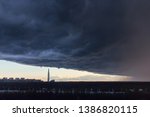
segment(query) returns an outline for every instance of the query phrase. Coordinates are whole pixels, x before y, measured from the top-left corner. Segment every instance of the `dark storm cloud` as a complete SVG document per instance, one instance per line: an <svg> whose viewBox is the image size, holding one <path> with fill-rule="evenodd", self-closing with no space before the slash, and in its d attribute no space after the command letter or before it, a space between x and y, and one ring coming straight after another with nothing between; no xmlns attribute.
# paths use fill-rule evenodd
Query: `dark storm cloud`
<svg viewBox="0 0 150 117"><path fill-rule="evenodd" d="M0 0L0 59L10 60L27 64L42 66L48 66L70 68L90 71L102 73L133 75L142 70L138 67L145 64L143 74L150 66L148 65L149 55L149 37L150 37L149 33L150 17L149 13L150 9L150 2L147 0L125 0L127 1L119 0L51 0Z"/></svg>

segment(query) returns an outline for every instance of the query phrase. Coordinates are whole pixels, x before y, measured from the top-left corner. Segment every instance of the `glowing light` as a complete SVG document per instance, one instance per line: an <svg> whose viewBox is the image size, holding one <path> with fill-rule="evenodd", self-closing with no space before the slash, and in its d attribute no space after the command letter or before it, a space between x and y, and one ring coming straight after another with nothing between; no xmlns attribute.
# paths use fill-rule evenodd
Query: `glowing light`
<svg viewBox="0 0 150 117"><path fill-rule="evenodd" d="M97 74L85 71L81 71L69 69L59 68L61 69L55 68L50 68L51 76L52 74L51 78L57 81L125 81L129 80L129 77L123 76L112 75L102 74ZM26 65L16 63L2 60L0 60L0 78L7 77L15 77L13 78L20 77L18 78L23 77L31 79L41 79L45 81L47 80L47 67L42 67Z"/></svg>

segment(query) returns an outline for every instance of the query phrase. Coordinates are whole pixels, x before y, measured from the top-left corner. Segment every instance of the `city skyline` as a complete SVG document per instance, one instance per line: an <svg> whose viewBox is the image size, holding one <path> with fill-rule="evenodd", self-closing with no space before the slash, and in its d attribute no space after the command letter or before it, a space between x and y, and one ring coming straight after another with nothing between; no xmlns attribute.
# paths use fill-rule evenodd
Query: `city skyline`
<svg viewBox="0 0 150 117"><path fill-rule="evenodd" d="M90 72L85 71L81 71L68 69L60 68L60 69L52 67L44 67L37 66L25 65L12 62L8 61L0 60L0 78L6 77L11 78L11 77L15 78L20 77L18 78L22 77L32 79L39 79L45 81L47 81L47 70L50 68L50 76L52 80L61 81L128 81L129 79L129 77L125 76L102 74L98 74Z"/></svg>

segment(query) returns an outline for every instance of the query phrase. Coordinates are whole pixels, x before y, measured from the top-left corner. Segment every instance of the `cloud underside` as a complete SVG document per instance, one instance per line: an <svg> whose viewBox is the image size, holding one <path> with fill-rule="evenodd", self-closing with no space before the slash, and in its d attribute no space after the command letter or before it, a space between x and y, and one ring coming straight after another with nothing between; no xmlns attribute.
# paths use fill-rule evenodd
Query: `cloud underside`
<svg viewBox="0 0 150 117"><path fill-rule="evenodd" d="M99 73L113 74L137 76L150 76L149 70L150 68L150 61L149 63L150 55L150 45L149 47L150 39L150 13L149 15L150 7L149 8L150 2L147 0L128 0L124 1L116 0L55 0L7 0L1 0L0 3L0 59L13 61L32 65L58 67L69 68L94 72Z"/></svg>

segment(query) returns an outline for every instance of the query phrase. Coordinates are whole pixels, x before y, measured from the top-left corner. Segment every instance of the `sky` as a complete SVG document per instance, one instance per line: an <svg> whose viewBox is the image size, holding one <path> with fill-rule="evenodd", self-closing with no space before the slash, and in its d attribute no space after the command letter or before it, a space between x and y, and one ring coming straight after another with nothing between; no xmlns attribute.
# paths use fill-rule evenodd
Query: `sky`
<svg viewBox="0 0 150 117"><path fill-rule="evenodd" d="M149 47L150 39L150 1L146 0L76 0L0 0L0 60L5 60L32 66L60 68L85 71L100 74L128 76L132 77L132 80L150 81L150 45ZM93 77L88 78L92 80L97 76ZM79 76L80 80L85 78ZM74 75L70 75L71 78Z"/></svg>
<svg viewBox="0 0 150 117"><path fill-rule="evenodd" d="M104 74L97 74L89 72L83 71L74 70L68 69L58 68L42 67L26 65L16 63L8 61L0 60L0 78L5 78L3 77L12 78L10 77L17 78L23 78L21 77L28 79L36 79L38 80L47 81L48 68L49 70L50 68L50 74L51 80L60 81L126 81L130 80L130 78L125 76L110 75Z"/></svg>

